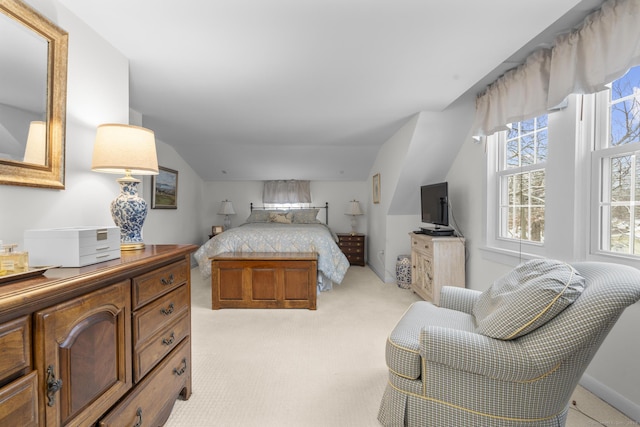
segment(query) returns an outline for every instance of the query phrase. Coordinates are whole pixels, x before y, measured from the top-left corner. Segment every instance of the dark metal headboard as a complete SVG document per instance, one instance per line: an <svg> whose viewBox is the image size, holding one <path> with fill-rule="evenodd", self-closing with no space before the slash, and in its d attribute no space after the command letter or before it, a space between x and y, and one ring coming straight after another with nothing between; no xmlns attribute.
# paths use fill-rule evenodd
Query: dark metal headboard
<svg viewBox="0 0 640 427"><path fill-rule="evenodd" d="M293 207L284 209L284 208L281 210L290 210L313 209L324 209L325 211L325 224L328 225L328 206L329 206L328 202L325 202L325 206L319 206L321 207L316 206L304 207ZM254 209L257 210L276 210L278 209L268 207L260 206L254 206L252 201L250 204L250 209L251 213Z"/></svg>

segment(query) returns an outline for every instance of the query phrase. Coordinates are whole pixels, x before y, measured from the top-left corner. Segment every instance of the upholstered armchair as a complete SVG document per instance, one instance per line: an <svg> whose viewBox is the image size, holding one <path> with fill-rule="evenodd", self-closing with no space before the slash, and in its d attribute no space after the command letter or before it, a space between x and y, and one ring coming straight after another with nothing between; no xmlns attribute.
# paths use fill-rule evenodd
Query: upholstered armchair
<svg viewBox="0 0 640 427"><path fill-rule="evenodd" d="M584 371L608 333L625 308L640 299L640 270L616 264L585 262L570 265L549 260L535 260L521 265L495 283L486 292L454 287L443 287L439 307L424 301L414 303L403 316L389 336L386 347L386 360L389 370L389 379L378 414L379 421L386 426L563 426L566 421L570 397Z"/></svg>

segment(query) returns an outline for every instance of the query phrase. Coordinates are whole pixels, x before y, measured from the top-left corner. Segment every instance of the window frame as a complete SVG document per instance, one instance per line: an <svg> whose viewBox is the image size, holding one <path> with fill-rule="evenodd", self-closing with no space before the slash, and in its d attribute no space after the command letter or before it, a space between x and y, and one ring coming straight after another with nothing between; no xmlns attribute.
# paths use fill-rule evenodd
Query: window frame
<svg viewBox="0 0 640 427"><path fill-rule="evenodd" d="M508 131L501 131L487 137L488 154L487 159L486 190L487 188L486 206L485 237L486 249L507 254L518 254L518 258L532 258L536 256L543 256L545 251L545 243L519 239L512 239L501 235L501 230L507 225L502 222L502 215L503 206L501 202L503 193L502 180L506 177L534 171L543 170L546 178L547 162L549 154L549 138L547 144L547 160L539 163L510 168L503 167L506 163L506 136ZM547 122L547 130L549 125Z"/></svg>
<svg viewBox="0 0 640 427"><path fill-rule="evenodd" d="M640 263L640 255L629 253L616 252L604 249L605 242L612 236L604 236L603 223L604 225L603 211L600 200L604 198L603 194L609 190L605 185L610 188L610 181L604 177L610 177L609 166L605 160L624 155L636 155L636 161L640 161L640 141L621 145L609 146L610 122L610 84L609 88L594 94L595 104L593 110L594 133L590 167L592 180L589 191L591 195L590 214L591 218L590 225L589 253L595 256L602 257L609 260L626 260L632 263ZM640 205L640 194L635 201L636 205Z"/></svg>

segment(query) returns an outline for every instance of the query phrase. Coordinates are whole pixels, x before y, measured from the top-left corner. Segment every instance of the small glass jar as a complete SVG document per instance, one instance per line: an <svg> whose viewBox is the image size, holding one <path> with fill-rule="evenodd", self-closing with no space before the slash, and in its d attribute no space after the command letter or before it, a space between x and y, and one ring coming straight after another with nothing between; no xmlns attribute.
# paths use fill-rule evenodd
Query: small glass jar
<svg viewBox="0 0 640 427"><path fill-rule="evenodd" d="M17 244L7 244L1 246L0 255L0 276L20 273L28 271L28 252L22 252L16 251Z"/></svg>

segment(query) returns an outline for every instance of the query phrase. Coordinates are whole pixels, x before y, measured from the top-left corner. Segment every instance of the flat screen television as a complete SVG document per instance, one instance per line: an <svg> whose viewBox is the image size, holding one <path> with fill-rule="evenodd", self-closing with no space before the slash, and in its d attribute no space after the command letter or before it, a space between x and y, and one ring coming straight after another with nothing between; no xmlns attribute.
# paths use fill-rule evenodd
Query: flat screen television
<svg viewBox="0 0 640 427"><path fill-rule="evenodd" d="M444 226L448 228L449 224L448 205L448 185L446 181L439 183L421 186L421 221L426 224L431 224L433 228L438 229Z"/></svg>

